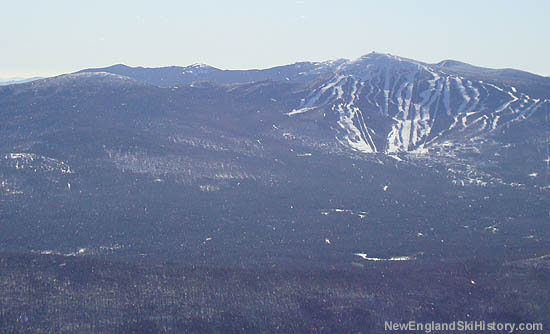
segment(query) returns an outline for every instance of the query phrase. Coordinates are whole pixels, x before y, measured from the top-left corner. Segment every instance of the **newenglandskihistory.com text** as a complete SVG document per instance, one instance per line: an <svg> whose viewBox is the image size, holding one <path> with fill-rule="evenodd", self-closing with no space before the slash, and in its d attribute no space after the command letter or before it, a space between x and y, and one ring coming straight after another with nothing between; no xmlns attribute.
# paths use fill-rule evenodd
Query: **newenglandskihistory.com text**
<svg viewBox="0 0 550 334"><path fill-rule="evenodd" d="M384 328L386 332L394 332L398 333L405 332L442 333L458 333L466 331L482 332L509 333L524 333L529 332L534 333L543 331L544 327L542 323L512 323L489 321L479 320L481 321L473 321L468 321L436 322L435 321L427 322L420 322L414 321L402 322L384 321Z"/></svg>

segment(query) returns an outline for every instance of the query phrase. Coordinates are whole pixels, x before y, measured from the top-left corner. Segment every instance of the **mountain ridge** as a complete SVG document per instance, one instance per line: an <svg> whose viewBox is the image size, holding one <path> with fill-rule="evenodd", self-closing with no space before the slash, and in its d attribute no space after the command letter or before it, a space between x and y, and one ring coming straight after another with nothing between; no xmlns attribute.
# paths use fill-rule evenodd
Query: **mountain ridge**
<svg viewBox="0 0 550 334"><path fill-rule="evenodd" d="M106 67L84 69L76 72L94 72L98 71L107 72L111 72L115 74L120 74L123 72L131 73L133 71L139 71L162 72L170 70L177 71L183 71L192 69L198 65L208 71L232 73L240 73L249 71L254 72L263 72L274 71L296 66L315 66L333 64L341 64L347 62L354 62L370 55L376 55L392 57L412 62L429 66L436 66L456 70L457 72L473 72L500 73L525 77L529 77L530 80L537 80L550 78L526 71L509 68L498 69L482 67L473 65L456 60L448 59L433 64L408 58L393 55L385 53L380 53L372 52L355 59L346 59L342 58L338 59L319 62L304 61L291 64L281 65L260 69L242 69L238 70L226 69L221 69L205 64L194 64L186 66L143 67L141 66L133 67L122 64L117 64ZM460 71L456 69L459 67Z"/></svg>

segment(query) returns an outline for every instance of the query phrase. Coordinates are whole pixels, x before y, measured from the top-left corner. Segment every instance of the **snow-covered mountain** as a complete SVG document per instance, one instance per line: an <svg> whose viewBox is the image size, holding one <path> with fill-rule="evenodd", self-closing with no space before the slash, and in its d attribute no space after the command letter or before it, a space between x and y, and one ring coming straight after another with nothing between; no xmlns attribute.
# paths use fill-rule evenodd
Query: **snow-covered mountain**
<svg viewBox="0 0 550 334"><path fill-rule="evenodd" d="M81 72L107 72L131 77L137 80L156 85L193 85L204 88L204 82L219 84L229 84L250 83L267 80L299 84L306 95L295 101L285 100L287 104L293 107L285 112L289 117L321 120L325 120L339 143L358 152L367 153L381 152L386 153L413 152L418 153L452 147L458 142L477 139L508 127L512 124L527 119L536 112L547 113L550 105L550 79L515 70L495 70L477 67L456 61L446 60L434 65L387 54L372 53L355 60L342 59L318 63L305 62L262 70L222 70L203 64L197 64L184 67L144 68L133 68L120 65L99 69L88 69Z"/></svg>
<svg viewBox="0 0 550 334"><path fill-rule="evenodd" d="M537 111L549 113L550 100L530 96L509 85L470 79L455 73L446 72L444 65L436 66L389 55L373 53L342 64L335 69L331 77L318 83L296 108L289 112L289 116L298 117L303 114L318 112L325 117L337 116L336 136L339 142L361 152L368 153L424 152L430 148L450 144L449 140L469 140L508 126L512 123L527 119Z"/></svg>
<svg viewBox="0 0 550 334"><path fill-rule="evenodd" d="M85 255L111 255L129 258L147 256L196 263L250 265L292 263L337 264L373 260L412 259L424 257L472 256L473 251L499 255L517 251L533 257L547 248L548 230L544 227L548 214L550 144L550 79L515 70L489 70L449 60L433 65L390 55L372 53L355 60L298 63L264 70L226 71L203 65L154 69L112 66L0 88L0 247L10 250Z"/></svg>

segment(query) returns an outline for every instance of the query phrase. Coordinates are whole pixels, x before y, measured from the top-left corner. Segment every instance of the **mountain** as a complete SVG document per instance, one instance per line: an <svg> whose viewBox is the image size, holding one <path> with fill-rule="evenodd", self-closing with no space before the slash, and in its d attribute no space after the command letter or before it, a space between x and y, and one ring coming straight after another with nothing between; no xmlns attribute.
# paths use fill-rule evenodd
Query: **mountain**
<svg viewBox="0 0 550 334"><path fill-rule="evenodd" d="M480 319L502 323L548 323L549 251L550 79L515 70L491 70L449 60L434 65L391 55L374 53L352 60L292 64L264 70L226 71L203 65L154 69L118 65L0 87L0 286L0 329L6 332L110 332L122 333L191 332L310 333L314 332L379 333L387 321L427 321Z"/></svg>
<svg viewBox="0 0 550 334"><path fill-rule="evenodd" d="M250 266L344 266L376 260L471 257L481 253L499 258L537 256L547 250L548 230L543 227L548 215L549 101L541 91L548 79L516 71L484 70L450 61L432 65L391 55L372 53L358 59L318 63L301 63L264 70L224 71L207 66L171 67L159 69L131 68L119 65L104 69L90 70L0 88L0 174L1 248L6 251L83 255L129 259L160 259L194 264ZM519 85L509 85L517 77L527 78Z"/></svg>
<svg viewBox="0 0 550 334"><path fill-rule="evenodd" d="M337 116L338 131L337 137L343 144L363 152L410 152L430 150L435 151L457 151L456 144L460 145L487 137L514 125L518 121L528 118L538 110L542 108L541 116L548 112L548 100L533 97L518 91L515 87L471 80L444 72L435 67L393 56L371 54L342 66L332 78L320 83L300 105L288 115L319 113ZM539 131L546 131L544 125ZM498 135L503 141L505 136Z"/></svg>
<svg viewBox="0 0 550 334"><path fill-rule="evenodd" d="M372 53L353 61L340 60L322 63L301 63L264 70L242 71L224 71L205 65L193 65L186 67L172 67L155 69L131 68L120 65L101 69L83 70L87 72L103 71L131 77L137 80L157 85L168 84L189 84L199 80L210 81L219 84L260 81L264 80L300 82L308 79L317 85L305 88L311 93L295 108L287 114L291 116L306 113L309 118L334 118L331 126L338 129L337 140L352 149L366 153L373 152L407 152L431 148L441 150L441 146L447 147L455 132L464 132L471 138L503 128L529 115L540 108L547 110L550 96L550 80L525 72L514 70L491 70L449 60L433 65L389 55Z"/></svg>

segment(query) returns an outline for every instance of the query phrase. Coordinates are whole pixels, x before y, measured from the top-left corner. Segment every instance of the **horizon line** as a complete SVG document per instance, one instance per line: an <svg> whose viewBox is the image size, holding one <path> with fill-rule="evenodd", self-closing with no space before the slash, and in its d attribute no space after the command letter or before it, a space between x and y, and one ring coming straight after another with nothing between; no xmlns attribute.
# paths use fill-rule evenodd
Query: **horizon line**
<svg viewBox="0 0 550 334"><path fill-rule="evenodd" d="M435 63L418 60L412 58L400 56L389 53L385 53L373 51L362 55L353 59L345 58L337 58L320 61L303 60L294 62L264 67L234 68L225 68L212 65L206 63L196 62L186 65L164 65L158 66L136 65L130 65L127 63L119 62L104 66L88 66L82 67L73 71L48 71L23 73L19 72L4 76L0 75L0 82L33 79L37 78L37 79L54 77L62 75L69 74L89 69L100 69L120 65L126 66L132 68L138 68L153 69L173 67L179 67L183 68L195 65L205 65L217 69L227 71L263 70L300 63L320 63L340 60L353 61L370 54L376 54L396 56L400 58L406 59L430 65L434 65L444 61L455 61L477 67L494 70L505 70L510 69L525 72L545 78L550 78L550 74L546 75L526 70L513 67L504 67L500 68L488 67L469 63L454 59L443 59Z"/></svg>

